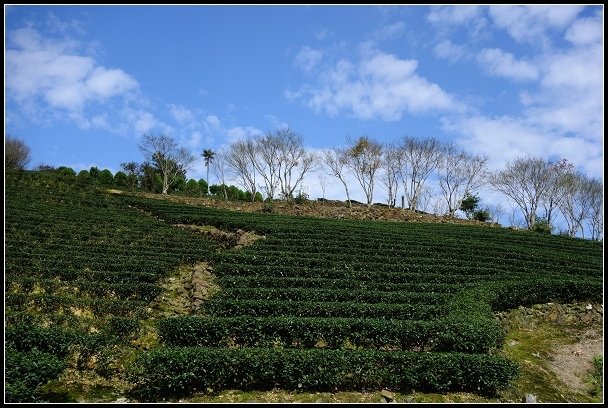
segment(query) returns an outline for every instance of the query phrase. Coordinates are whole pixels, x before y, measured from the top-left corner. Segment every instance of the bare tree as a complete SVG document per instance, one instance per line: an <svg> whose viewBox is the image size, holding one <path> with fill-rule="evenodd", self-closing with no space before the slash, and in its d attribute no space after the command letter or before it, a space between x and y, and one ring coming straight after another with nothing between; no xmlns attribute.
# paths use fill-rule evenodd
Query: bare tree
<svg viewBox="0 0 608 408"><path fill-rule="evenodd" d="M510 210L508 217L509 226L517 228L521 226L517 218L517 208L511 205L510 208L511 212Z"/></svg>
<svg viewBox="0 0 608 408"><path fill-rule="evenodd" d="M499 223L501 218L503 217L505 213L505 209L501 203L498 203L494 205L489 205L488 208L489 211L491 216L491 221L495 223Z"/></svg>
<svg viewBox="0 0 608 408"><path fill-rule="evenodd" d="M512 199L522 212L528 229L532 229L536 221L537 211L538 207L546 196L551 175L550 168L550 164L545 160L538 158L527 157L525 158L518 158L508 164L504 170L491 175L490 182L494 189Z"/></svg>
<svg viewBox="0 0 608 408"><path fill-rule="evenodd" d="M441 197L437 196L435 196L433 201L433 205L432 210L435 215L439 216L445 214L447 209L445 203L445 202Z"/></svg>
<svg viewBox="0 0 608 408"><path fill-rule="evenodd" d="M417 204L418 210L423 212L428 213L432 211L433 201L434 196L431 188L427 185L423 185L418 198Z"/></svg>
<svg viewBox="0 0 608 408"><path fill-rule="evenodd" d="M306 150L303 145L303 137L288 128L276 129L272 138L278 147L279 153L279 182L282 196L289 200L293 198L294 192L301 183L305 175L315 168L317 164L317 159L314 153Z"/></svg>
<svg viewBox="0 0 608 408"><path fill-rule="evenodd" d="M263 178L268 199L273 199L278 187L284 199L291 199L307 173L311 172L315 168L317 161L315 154L306 150L303 145L303 137L289 128L281 128L257 138L254 146L255 154L252 155L255 169Z"/></svg>
<svg viewBox="0 0 608 408"><path fill-rule="evenodd" d="M170 186L178 177L186 172L193 164L195 160L195 156L186 149L179 146L175 140L171 137L162 133L158 134L149 133L144 135L139 145L139 148L147 159L156 164L161 173L163 185L162 194L167 194Z"/></svg>
<svg viewBox="0 0 608 408"><path fill-rule="evenodd" d="M486 167L487 157L470 155L457 149L452 145L448 145L441 156L438 167L437 176L439 181L439 185L448 207L448 212L452 217L460 207L463 199L483 184L487 175Z"/></svg>
<svg viewBox="0 0 608 408"><path fill-rule="evenodd" d="M5 141L5 170L23 170L31 160L31 151L24 141L6 134Z"/></svg>
<svg viewBox="0 0 608 408"><path fill-rule="evenodd" d="M226 186L226 181L228 173L227 153L225 149L220 149L215 155L214 159L211 163L211 167L212 171L217 179L221 185L223 196L226 201L228 197Z"/></svg>
<svg viewBox="0 0 608 408"><path fill-rule="evenodd" d="M254 158L253 162L256 170L262 177L265 183L264 187L267 196L270 200L274 199L276 190L279 185L280 157L280 152L279 147L276 143L272 133L268 133L257 138L254 145L252 154Z"/></svg>
<svg viewBox="0 0 608 408"><path fill-rule="evenodd" d="M331 184L327 178L325 173L322 172L318 174L319 185L322 189L322 193L323 205L325 201L325 195L326 187L330 184Z"/></svg>
<svg viewBox="0 0 608 408"><path fill-rule="evenodd" d="M350 146L348 149L348 165L360 184L367 198L367 206L370 207L373 201L373 195L375 175L382 164L382 145L367 136L362 136L353 142L349 142Z"/></svg>
<svg viewBox="0 0 608 408"><path fill-rule="evenodd" d="M382 160L384 172L381 181L387 192L387 204L391 207L395 207L397 197L399 169L399 159L400 149L394 144L389 144L384 150Z"/></svg>
<svg viewBox="0 0 608 408"><path fill-rule="evenodd" d="M324 164L323 169L327 174L338 179L344 186L347 198L349 208L351 207L350 194L349 196L348 184L346 183L345 176L347 171L348 153L346 149L335 148L331 149L327 149L323 151L322 160Z"/></svg>
<svg viewBox="0 0 608 408"><path fill-rule="evenodd" d="M554 163L551 163L549 167L548 182L547 190L544 198L542 201L542 205L544 209L544 217L551 226L552 226L556 208L557 209L567 193L570 176L574 170L574 166L565 159L562 159Z"/></svg>
<svg viewBox="0 0 608 408"><path fill-rule="evenodd" d="M440 141L434 138L417 139L412 137L407 136L403 138L400 148L401 149L400 162L400 174L409 208L413 210L417 209L419 199L425 183L427 179L437 167L442 156L443 152L443 147Z"/></svg>
<svg viewBox="0 0 608 408"><path fill-rule="evenodd" d="M228 168L238 177L239 183L245 190L251 192L252 202L255 200L256 190L255 148L253 140L240 140L232 143L229 147L225 157Z"/></svg>
<svg viewBox="0 0 608 408"><path fill-rule="evenodd" d="M579 230L584 238L584 231L583 222L590 217L592 210L593 198L596 193L593 191L597 188L594 181L585 176L584 174L578 172L569 174L566 178L566 192L559 206L561 212L565 219L568 228L567 233L571 236L575 236Z"/></svg>
<svg viewBox="0 0 608 408"><path fill-rule="evenodd" d="M591 235L591 239L598 240L602 237L603 231L603 184L601 180L594 178L590 180L590 187L589 191L590 197L590 206L587 221Z"/></svg>

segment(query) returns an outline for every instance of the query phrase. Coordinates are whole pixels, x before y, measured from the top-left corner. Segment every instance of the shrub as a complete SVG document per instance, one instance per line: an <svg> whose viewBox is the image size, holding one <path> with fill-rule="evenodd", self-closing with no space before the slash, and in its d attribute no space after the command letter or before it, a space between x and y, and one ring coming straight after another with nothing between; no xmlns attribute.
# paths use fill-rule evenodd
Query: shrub
<svg viewBox="0 0 608 408"><path fill-rule="evenodd" d="M309 198L308 194L303 192L299 192L295 199L294 198L295 203L299 204L306 203L309 199Z"/></svg>
<svg viewBox="0 0 608 408"><path fill-rule="evenodd" d="M20 352L8 347L6 355L5 368L5 394L6 402L14 403L27 402L35 402L41 399L37 388L50 380L57 378L67 365L65 361L51 354L39 351L35 349L27 352Z"/></svg>
<svg viewBox="0 0 608 408"><path fill-rule="evenodd" d="M473 219L479 221L484 222L488 220L490 218L490 214L488 210L478 210L473 213Z"/></svg>
<svg viewBox="0 0 608 408"><path fill-rule="evenodd" d="M272 202L265 202L263 206L261 211L264 213L272 213L273 211L273 206Z"/></svg>
<svg viewBox="0 0 608 408"><path fill-rule="evenodd" d="M141 400L150 401L182 396L209 389L218 390L230 388L268 390L277 387L294 390L326 391L376 389L384 387L401 392L408 392L412 389L427 391L474 391L486 395L494 395L498 389L506 387L510 381L516 377L518 369L516 364L498 356L462 353L387 352L371 350L305 350L250 348L234 349L194 348L165 348L161 347L141 355L128 372L136 384L132 391L132 396Z"/></svg>
<svg viewBox="0 0 608 408"><path fill-rule="evenodd" d="M538 233L547 234L551 234L552 232L552 227L545 218L537 218L536 222L532 228L532 230Z"/></svg>

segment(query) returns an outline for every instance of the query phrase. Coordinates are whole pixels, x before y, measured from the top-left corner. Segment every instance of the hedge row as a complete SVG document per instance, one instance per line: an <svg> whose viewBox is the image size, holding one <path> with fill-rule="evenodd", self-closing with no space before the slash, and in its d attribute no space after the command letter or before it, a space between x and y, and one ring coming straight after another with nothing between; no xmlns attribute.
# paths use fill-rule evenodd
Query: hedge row
<svg viewBox="0 0 608 408"><path fill-rule="evenodd" d="M79 310L80 312L90 310L95 317L113 316L132 317L144 317L147 313L145 307L148 302L129 300L123 300L99 298L79 298L71 296L61 296L42 293L36 294L8 293L5 297L5 302L6 306L11 308L15 311L24 311L32 308L47 313L74 311Z"/></svg>
<svg viewBox="0 0 608 408"><path fill-rule="evenodd" d="M466 283L454 284L444 283L422 282L397 283L380 280L364 280L337 278L318 278L305 276L301 277L250 276L228 275L223 274L217 277L217 281L220 286L226 289L236 287L261 288L318 288L333 289L381 291L386 293L395 292L443 293L447 294L461 291L467 287L474 286L476 283Z"/></svg>
<svg viewBox="0 0 608 408"><path fill-rule="evenodd" d="M40 351L35 349L30 351L23 352L17 351L11 348L7 348L5 359L5 402L11 403L32 402L38 402L42 399L38 389L38 387L59 376L63 370L67 367L67 363L62 359L52 354Z"/></svg>
<svg viewBox="0 0 608 408"><path fill-rule="evenodd" d="M7 290L19 290L24 293L30 293L34 287L41 288L47 293L52 293L57 295L64 294L101 298L118 298L124 300L139 300L148 302L152 300L161 293L161 289L158 285L147 283L133 283L127 282L117 283L95 282L88 280L80 279L68 281L60 281L56 279L42 279L31 276L18 277L13 274L6 281Z"/></svg>
<svg viewBox="0 0 608 408"><path fill-rule="evenodd" d="M155 401L181 397L197 392L217 391L229 388L267 390L276 387L292 390L315 391L360 390L374 390L385 388L400 392L421 391L439 392L454 391L469 391L491 396L517 376L518 369L516 364L501 357L482 354L447 353L386 352L371 350L354 351L350 350L235 349L184 348L159 348L140 355L130 375L135 385L131 395L141 401Z"/></svg>
<svg viewBox="0 0 608 408"><path fill-rule="evenodd" d="M181 316L158 320L158 331L161 341L170 346L241 347L330 348L328 349L355 348L386 349L408 351L452 351L474 353L485 353L498 347L504 336L502 330L493 319L474 317L455 319L450 318L424 321L340 318L240 317L219 318L212 317Z"/></svg>
<svg viewBox="0 0 608 408"><path fill-rule="evenodd" d="M236 316L256 316L260 317L273 316L318 317L360 317L411 320L427 320L444 314L448 311L444 305L406 304L370 303L342 302L323 302L305 301L300 302L261 300L247 300L225 299L218 296L204 304L204 310L210 315L227 317Z"/></svg>
<svg viewBox="0 0 608 408"><path fill-rule="evenodd" d="M450 294L427 292L409 292L405 291L395 292L387 292L368 289L329 289L295 288L288 287L278 288L262 288L236 287L222 290L222 297L243 300L275 300L294 301L337 302L378 303L402 304L406 303L443 304L450 298Z"/></svg>

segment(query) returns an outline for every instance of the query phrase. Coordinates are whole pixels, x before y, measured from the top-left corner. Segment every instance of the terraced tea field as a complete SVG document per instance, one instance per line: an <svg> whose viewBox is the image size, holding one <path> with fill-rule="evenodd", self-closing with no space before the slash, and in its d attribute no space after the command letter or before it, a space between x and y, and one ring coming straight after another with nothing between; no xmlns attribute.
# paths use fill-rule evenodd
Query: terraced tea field
<svg viewBox="0 0 608 408"><path fill-rule="evenodd" d="M32 401L48 399L48 380L55 381L68 371L92 371L101 376L125 380L127 397L140 401L157 401L228 389L265 390L276 388L305 391L376 390L386 388L395 391L466 391L493 396L517 376L518 365L496 353L505 336L492 312L541 302L602 301L602 243L564 237L462 225L335 220L226 211L129 195L79 189L51 177L26 172L7 180L5 254L6 401ZM191 313L166 317L156 314L151 304L166 295L162 284L181 266L207 263L220 291ZM245 247L229 247L194 229L177 228L177 224L210 227L238 234L246 230L264 237ZM145 343L143 336L157 340Z"/></svg>

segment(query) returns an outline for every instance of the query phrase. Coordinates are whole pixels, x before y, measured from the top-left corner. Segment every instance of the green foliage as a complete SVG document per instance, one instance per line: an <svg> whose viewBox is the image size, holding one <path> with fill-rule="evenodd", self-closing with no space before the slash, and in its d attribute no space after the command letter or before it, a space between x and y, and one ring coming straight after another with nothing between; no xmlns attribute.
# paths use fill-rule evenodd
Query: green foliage
<svg viewBox="0 0 608 408"><path fill-rule="evenodd" d="M549 236L552 232L552 227L546 219L542 218L540 218L537 216L536 220L532 229L535 232L543 234L549 234Z"/></svg>
<svg viewBox="0 0 608 408"><path fill-rule="evenodd" d="M154 193L158 193L162 192L162 177L157 168L153 164L146 162L141 165L140 167L139 184L141 188L147 191Z"/></svg>
<svg viewBox="0 0 608 408"><path fill-rule="evenodd" d="M76 177L78 185L84 187L89 186L91 183L91 178L88 170L81 170Z"/></svg>
<svg viewBox="0 0 608 408"><path fill-rule="evenodd" d="M122 172L123 171L118 171L114 176L113 184L118 187L127 187L129 184L129 179L126 173Z"/></svg>
<svg viewBox="0 0 608 408"><path fill-rule="evenodd" d="M43 395L39 392L38 387L53 379L57 378L67 365L64 360L52 354L34 349L29 351L21 352L8 347L6 350L5 361L5 401L11 403L34 402L39 402L43 399Z"/></svg>
<svg viewBox="0 0 608 408"><path fill-rule="evenodd" d="M100 171L96 166L94 166L90 168L89 173L91 178L96 180L99 177Z"/></svg>
<svg viewBox="0 0 608 408"><path fill-rule="evenodd" d="M198 196L201 194L200 187L198 183L195 179L189 179L187 183L186 184L185 191L189 194L194 196Z"/></svg>
<svg viewBox="0 0 608 408"><path fill-rule="evenodd" d="M490 217L490 212L487 210L477 210L473 212L472 219L483 222L486 222Z"/></svg>
<svg viewBox="0 0 608 408"><path fill-rule="evenodd" d="M179 191L186 191L186 181L184 177L178 176L173 181L170 186L170 190Z"/></svg>
<svg viewBox="0 0 608 408"><path fill-rule="evenodd" d="M490 319L478 318L419 320L377 319L361 318L267 317L242 316L238 317L203 317L186 316L163 319L158 322L159 337L168 346L241 347L323 348L337 349L341 348L392 349L407 351L457 351L477 353L483 353L494 349L503 337L502 330Z"/></svg>
<svg viewBox="0 0 608 408"><path fill-rule="evenodd" d="M140 321L135 318L121 317L113 316L109 318L107 326L107 332L112 335L122 338L129 338L136 334L140 327Z"/></svg>
<svg viewBox="0 0 608 408"><path fill-rule="evenodd" d="M251 201L251 192L240 190L237 186L231 185L229 186L221 184L222 185L211 185L209 188L209 194L222 198L224 198L224 188L229 200ZM262 201L262 197L259 191L256 195L256 201Z"/></svg>
<svg viewBox="0 0 608 408"><path fill-rule="evenodd" d="M263 206L261 211L264 213L273 213L273 211L274 211L272 202L265 202Z"/></svg>
<svg viewBox="0 0 608 408"><path fill-rule="evenodd" d="M592 387L590 394L593 396L601 396L603 388L603 359L602 355L595 355L592 359L591 381Z"/></svg>
<svg viewBox="0 0 608 408"><path fill-rule="evenodd" d="M134 190L137 185L138 181L138 176L140 172L140 167L137 163L132 161L132 162L121 163L121 166L126 173L128 178L127 182L130 190Z"/></svg>
<svg viewBox="0 0 608 408"><path fill-rule="evenodd" d="M12 401L33 401L44 397L35 388L55 376L64 368L64 359L68 358L76 369L93 364L92 357L114 344L122 344L136 335L150 303L161 291L157 281L180 265L205 258L217 249L217 244L205 238L170 226L128 207L110 195L91 189L82 189L76 183L67 181L57 173L22 172L6 179L5 284L5 345L12 350L6 361L7 373L14 376L6 382L6 397Z"/></svg>
<svg viewBox="0 0 608 408"><path fill-rule="evenodd" d="M198 183L200 192L201 194L205 195L209 194L209 190L207 181L203 179L199 179L197 183Z"/></svg>
<svg viewBox="0 0 608 408"><path fill-rule="evenodd" d="M106 187L112 186L114 182L114 177L111 171L107 169L101 170L98 176L97 179L100 185Z"/></svg>
<svg viewBox="0 0 608 408"><path fill-rule="evenodd" d="M69 167L61 166L56 169L56 171L57 173L64 177L68 178L72 178L76 176L76 172L71 168Z"/></svg>
<svg viewBox="0 0 608 408"><path fill-rule="evenodd" d="M414 389L424 391L472 391L487 395L493 395L517 376L517 365L499 356L462 353L431 353L336 350L304 350L247 348L241 349L179 348L160 348L143 354L133 366L132 379L137 383L131 395L143 401L153 401L184 396L198 391L217 390L232 388L268 390L277 387L293 390L313 391L360 390L385 387L394 391L402 392Z"/></svg>
<svg viewBox="0 0 608 408"><path fill-rule="evenodd" d="M160 340L175 349L162 348L143 353L132 369L131 378L137 398L155 401L211 388L270 389L278 386L296 390L377 389L446 391L461 390L490 394L507 385L517 371L513 364L491 355L505 337L492 311L551 301L602 300L603 253L601 243L549 235L458 225L349 221L227 211L127 195L110 195L94 189L84 190L55 173L17 172L6 179L5 333L7 347L15 353L42 352L60 360L76 357L75 368L93 364L96 372L115 376L132 356L119 350L140 335L152 300L161 295L160 280L180 265L208 261L222 289L203 306L204 317L184 316L157 320ZM221 250L218 244L192 232L171 226L180 223L209 226L232 232L253 231L267 238L237 250ZM32 389L16 380L6 384L12 399L34 398ZM10 370L27 366L12 358Z"/></svg>
<svg viewBox="0 0 608 408"><path fill-rule="evenodd" d="M464 212L470 220L475 212L478 207L480 200L478 196L471 194L467 194L462 201L460 206L460 210Z"/></svg>

